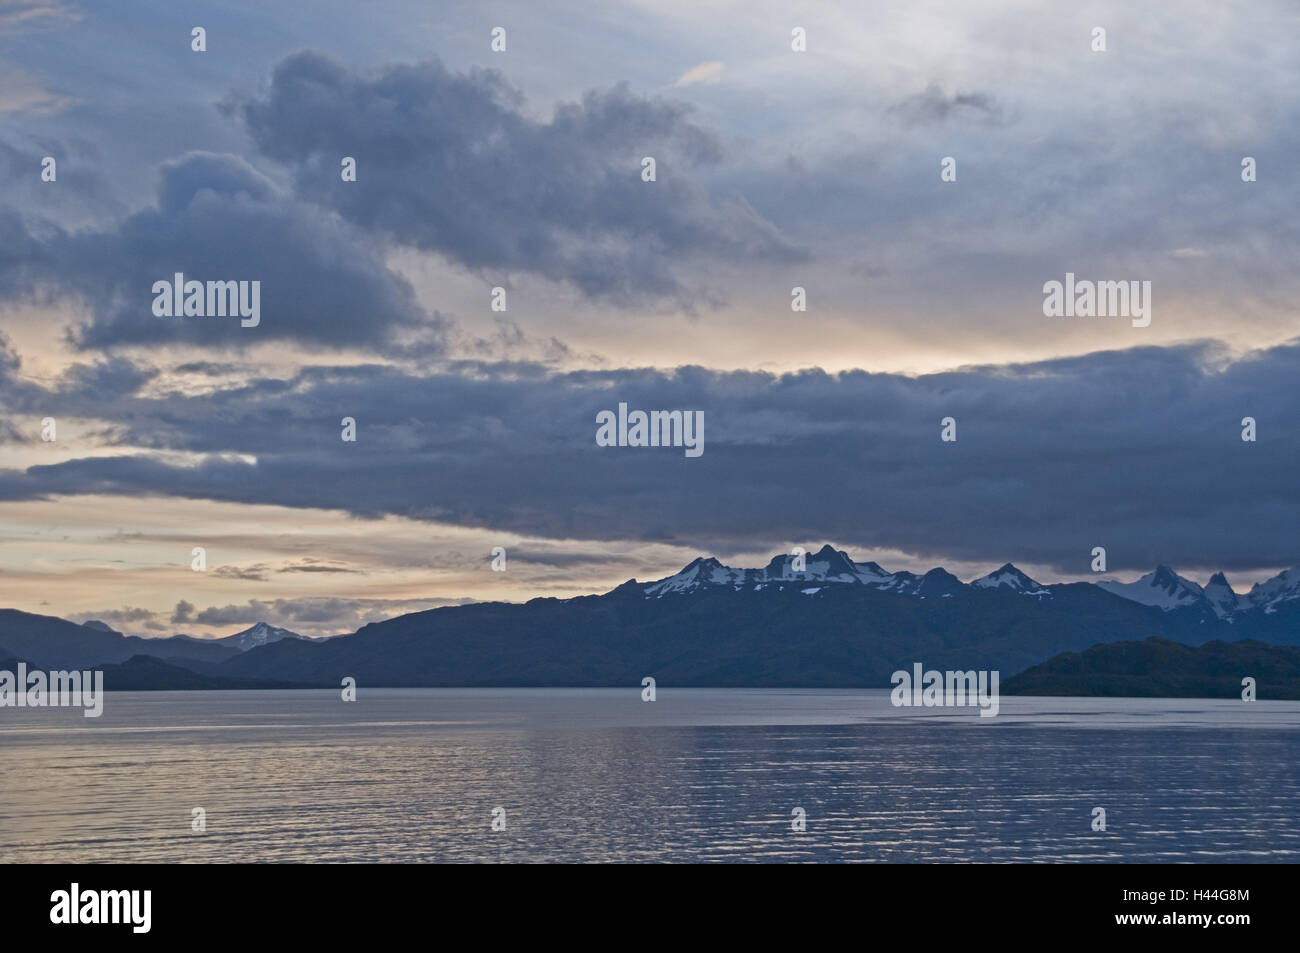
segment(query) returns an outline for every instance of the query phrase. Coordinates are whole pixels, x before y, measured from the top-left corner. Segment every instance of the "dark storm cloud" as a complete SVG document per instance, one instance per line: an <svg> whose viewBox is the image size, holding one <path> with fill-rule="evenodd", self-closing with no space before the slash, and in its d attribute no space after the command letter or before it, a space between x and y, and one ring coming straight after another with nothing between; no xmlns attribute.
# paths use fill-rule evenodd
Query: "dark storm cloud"
<svg viewBox="0 0 1300 953"><path fill-rule="evenodd" d="M32 293L38 278L47 275L52 271L54 263L49 249L30 232L22 216L10 207L0 205L0 297L13 298Z"/></svg>
<svg viewBox="0 0 1300 953"><path fill-rule="evenodd" d="M301 52L279 63L265 96L227 107L240 112L261 151L293 168L298 197L337 210L354 223L489 275L518 270L573 284L590 297L623 305L668 298L688 308L703 292L685 287L673 268L694 258L796 260L803 255L783 240L775 227L739 198L715 201L689 175L689 167L718 161L722 149L713 135L689 120L689 107L668 100L636 97L624 86L586 93L581 102L559 105L548 123L527 117L520 94L494 69L454 74L435 61L361 76L316 52ZM341 182L339 161L346 155L358 160L357 182ZM657 182L645 183L640 177L643 156L657 158Z"/></svg>
<svg viewBox="0 0 1300 953"><path fill-rule="evenodd" d="M85 409L93 412L95 404L105 399L131 395L157 376L157 371L120 357L87 364L73 364L61 375L60 390L74 394L86 394Z"/></svg>
<svg viewBox="0 0 1300 953"><path fill-rule="evenodd" d="M72 222L63 206L45 204L31 186L0 207L0 298L48 303L71 295L90 316L68 333L80 350L185 342L232 350L269 340L289 340L304 349L357 348L420 358L442 353L450 323L440 312L422 307L407 281L384 264L391 242L435 253L509 287L512 274L527 273L571 284L593 299L626 307L670 304L687 310L725 297L699 277L710 261L796 261L807 258L740 197L711 198L690 170L719 162L722 147L712 134L691 121L685 104L635 96L624 86L587 93L580 102L558 105L548 123L528 118L518 93L495 71L449 72L437 62L391 68L371 76L356 75L317 53L299 53L280 63L264 98L231 103L265 156L288 166L295 184L291 196L238 155L194 152L162 164L155 206L109 215L94 178L73 184L100 209L94 225ZM245 329L236 317L156 317L153 286L179 272L189 281L260 281L262 323ZM23 182L34 181L35 153L0 143L0 167L24 168ZM346 154L359 160L358 182L342 182L339 161ZM650 154L658 161L656 183L641 182L641 159ZM61 178L79 172L75 163L61 170Z"/></svg>
<svg viewBox="0 0 1300 953"><path fill-rule="evenodd" d="M1022 560L1085 573L1092 546L1106 546L1112 569L1150 568L1154 563L1247 568L1298 563L1294 527L1300 524L1300 438L1300 345L1277 347L1231 363L1212 346L1116 351L1010 367L975 368L924 376L808 371L780 376L699 369L516 373L438 374L420 378L388 367L308 368L289 382L260 382L205 396L126 397L109 387L102 409L123 446L189 450L202 456L184 467L138 452L0 472L0 500L96 492L146 494L337 509L361 516L397 514L560 539L671 541L709 550L792 539L886 548L967 560ZM634 408L703 410L704 456L687 460L680 448L603 448L595 446L595 415L621 401ZM958 442L939 441L941 417L957 418ZM1243 416L1258 418L1259 442L1239 439ZM357 418L358 442L340 441L342 416Z"/></svg>
<svg viewBox="0 0 1300 953"><path fill-rule="evenodd" d="M329 212L280 194L271 182L236 156L194 153L163 165L157 207L137 212L108 229L68 232L46 225L49 236L38 239L12 211L0 211L0 293L48 297L55 293L73 293L87 302L90 319L70 332L73 343L84 350L183 341L236 348L273 339L290 340L306 348L355 347L383 349L396 333L421 328L437 336L443 325L420 308L408 283L385 266L374 243ZM238 317L157 317L153 312L153 282L172 279L178 271L191 281L261 281L261 323L244 329Z"/></svg>

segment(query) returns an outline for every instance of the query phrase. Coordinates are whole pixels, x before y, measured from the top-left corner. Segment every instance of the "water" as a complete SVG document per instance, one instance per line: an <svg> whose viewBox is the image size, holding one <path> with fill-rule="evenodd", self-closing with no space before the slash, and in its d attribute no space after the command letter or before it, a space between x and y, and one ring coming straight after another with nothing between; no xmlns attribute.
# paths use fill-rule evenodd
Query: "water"
<svg viewBox="0 0 1300 953"><path fill-rule="evenodd" d="M337 692L110 693L101 719L85 719L78 710L0 709L0 862L489 861L1300 861L1300 702L1004 698L997 718L980 718L976 709L895 709L883 691L741 690L660 690L657 702L643 703L637 687L624 690L364 690L356 703L342 703ZM206 810L207 833L191 832L192 808ZM795 806L807 811L807 832L790 830ZM1090 830L1095 806L1107 810L1107 831ZM504 806L507 830L492 831L492 810Z"/></svg>

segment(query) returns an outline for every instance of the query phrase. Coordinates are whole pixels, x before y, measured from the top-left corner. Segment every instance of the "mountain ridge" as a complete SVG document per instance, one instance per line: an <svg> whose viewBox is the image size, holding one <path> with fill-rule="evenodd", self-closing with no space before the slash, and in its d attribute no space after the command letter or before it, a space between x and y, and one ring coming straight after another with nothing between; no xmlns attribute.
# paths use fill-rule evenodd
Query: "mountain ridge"
<svg viewBox="0 0 1300 953"><path fill-rule="evenodd" d="M334 685L347 675L375 686L586 686L628 684L650 674L682 686L872 687L911 662L1012 672L1104 642L1160 637L1185 645L1248 638L1279 644L1300 644L1300 580L1288 569L1239 598L1219 573L1203 588L1162 566L1133 583L1039 583L1010 563L966 583L939 566L923 574L889 571L827 545L813 553L778 554L761 569L731 568L712 556L699 556L676 573L646 583L630 580L605 593L568 598L538 597L523 603L484 602L434 608L364 625L352 634L312 641L264 622L224 639L141 639L53 618L0 609L0 645L47 667L80 667L123 662L141 653L211 676Z"/></svg>
<svg viewBox="0 0 1300 953"><path fill-rule="evenodd" d="M676 573L643 583L633 578L603 594L559 599L541 596L523 603L487 602L425 610L373 623L319 646L287 641L249 651L219 666L234 675L333 682L348 675L378 686L588 686L636 683L648 673L679 686L879 687L892 671L922 658L927 664L1019 671L1065 651L1080 651L1101 642L1154 636L1193 646L1215 639L1252 637L1279 643L1300 643L1300 600L1281 602L1270 616L1253 605L1224 620L1207 600L1149 604L1083 581L1041 585L1010 563L967 584L940 567L923 574L885 571L826 546L814 553L778 555L760 569L731 567L712 556L697 556ZM1148 580L1160 592L1185 586L1166 566Z"/></svg>
<svg viewBox="0 0 1300 953"><path fill-rule="evenodd" d="M904 594L942 594L957 585L988 589L1005 589L1039 598L1051 595L1059 586L1083 584L1095 586L1121 598L1167 611L1183 608L1205 609L1221 619L1252 610L1275 611L1278 604L1300 599L1300 568L1286 570L1255 586L1246 594L1235 593L1221 570L1214 573L1205 587L1185 578L1163 563L1133 582L1102 579L1095 582L1040 584L1009 561L989 574L964 583L941 566L921 575L907 571L889 572L874 562L857 563L847 552L825 544L818 552L804 555L805 567L801 572L792 568L797 555L777 555L762 570L729 567L713 556L698 556L677 573L642 584L633 578L623 585L641 585L646 596L657 598L694 591L707 586L759 587L801 583L863 585Z"/></svg>

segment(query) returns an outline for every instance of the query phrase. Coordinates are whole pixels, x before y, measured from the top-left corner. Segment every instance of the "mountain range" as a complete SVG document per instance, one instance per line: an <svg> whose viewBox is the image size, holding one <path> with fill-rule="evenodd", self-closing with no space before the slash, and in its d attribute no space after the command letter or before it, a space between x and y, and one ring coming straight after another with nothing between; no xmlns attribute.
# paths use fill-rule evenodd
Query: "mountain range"
<svg viewBox="0 0 1300 953"><path fill-rule="evenodd" d="M138 639L105 627L0 609L0 642L14 655L48 667L88 667L148 655L214 678L336 685L346 675L373 686L599 686L638 684L645 675L679 686L882 687L893 671L919 661L927 666L996 669L1009 674L1102 643L1159 638L1186 645L1248 638L1283 645L1300 645L1300 572L1289 569L1239 597L1218 572L1204 588L1163 566L1134 582L1040 584L1010 563L967 584L940 567L923 574L887 571L874 562L858 563L828 544L798 563L793 555L778 555L761 569L732 568L711 557L698 557L677 573L646 583L631 580L606 593L565 599L539 598L523 603L476 603L426 610L363 626L354 634L313 641L265 623L223 639Z"/></svg>
<svg viewBox="0 0 1300 953"><path fill-rule="evenodd" d="M696 559L676 574L645 586L647 598L684 593L712 586L757 588L815 582L822 586L859 585L913 596L946 596L966 585L983 589L1002 589L1037 598L1050 598L1055 591L1072 584L1041 585L1010 563L967 584L940 567L920 576L909 572L888 572L874 562L855 563L847 553L827 545L816 553L805 555L804 571L794 570L795 555L777 555L764 569L734 569L711 557ZM1246 596L1237 596L1222 572L1215 573L1204 588L1162 564L1131 584L1105 580L1090 584L1127 600L1168 611L1189 608L1225 621L1255 610L1268 614L1277 611L1277 606L1300 598L1300 569L1290 569L1254 586Z"/></svg>
<svg viewBox="0 0 1300 953"><path fill-rule="evenodd" d="M59 618L32 614L12 609L0 609L0 638L9 655L48 669L84 668L124 662L136 656L146 656L188 666L198 663L221 663L248 649L285 638L306 639L298 634L260 622L247 629L224 638L206 639L179 634L166 638L144 638L122 634L98 619L79 624Z"/></svg>

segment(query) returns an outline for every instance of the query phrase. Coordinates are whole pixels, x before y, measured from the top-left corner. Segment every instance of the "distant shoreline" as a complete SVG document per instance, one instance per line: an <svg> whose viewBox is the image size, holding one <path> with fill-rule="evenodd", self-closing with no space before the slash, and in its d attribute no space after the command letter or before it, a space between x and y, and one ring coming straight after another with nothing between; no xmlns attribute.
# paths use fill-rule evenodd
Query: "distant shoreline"
<svg viewBox="0 0 1300 953"><path fill-rule="evenodd" d="M1251 640L1234 643L1217 641L1194 647L1153 637L1141 642L1102 643L1079 653L1062 653L1003 681L1000 695L1064 698L1183 698L1193 700L1243 700L1242 678L1254 679L1254 696L1260 700L1300 700L1300 648L1270 645ZM103 673L106 692L225 691L339 691L337 683L255 679L206 674L148 656L138 655L122 663L92 667ZM592 689L640 689L636 682L592 684L543 684L493 683L425 684L378 681L362 683L363 689L499 689L503 690ZM831 684L702 684L666 683L661 689L749 689L803 691L889 691L889 685ZM12 672L20 662L32 670L40 668L20 659L0 659L0 671Z"/></svg>

